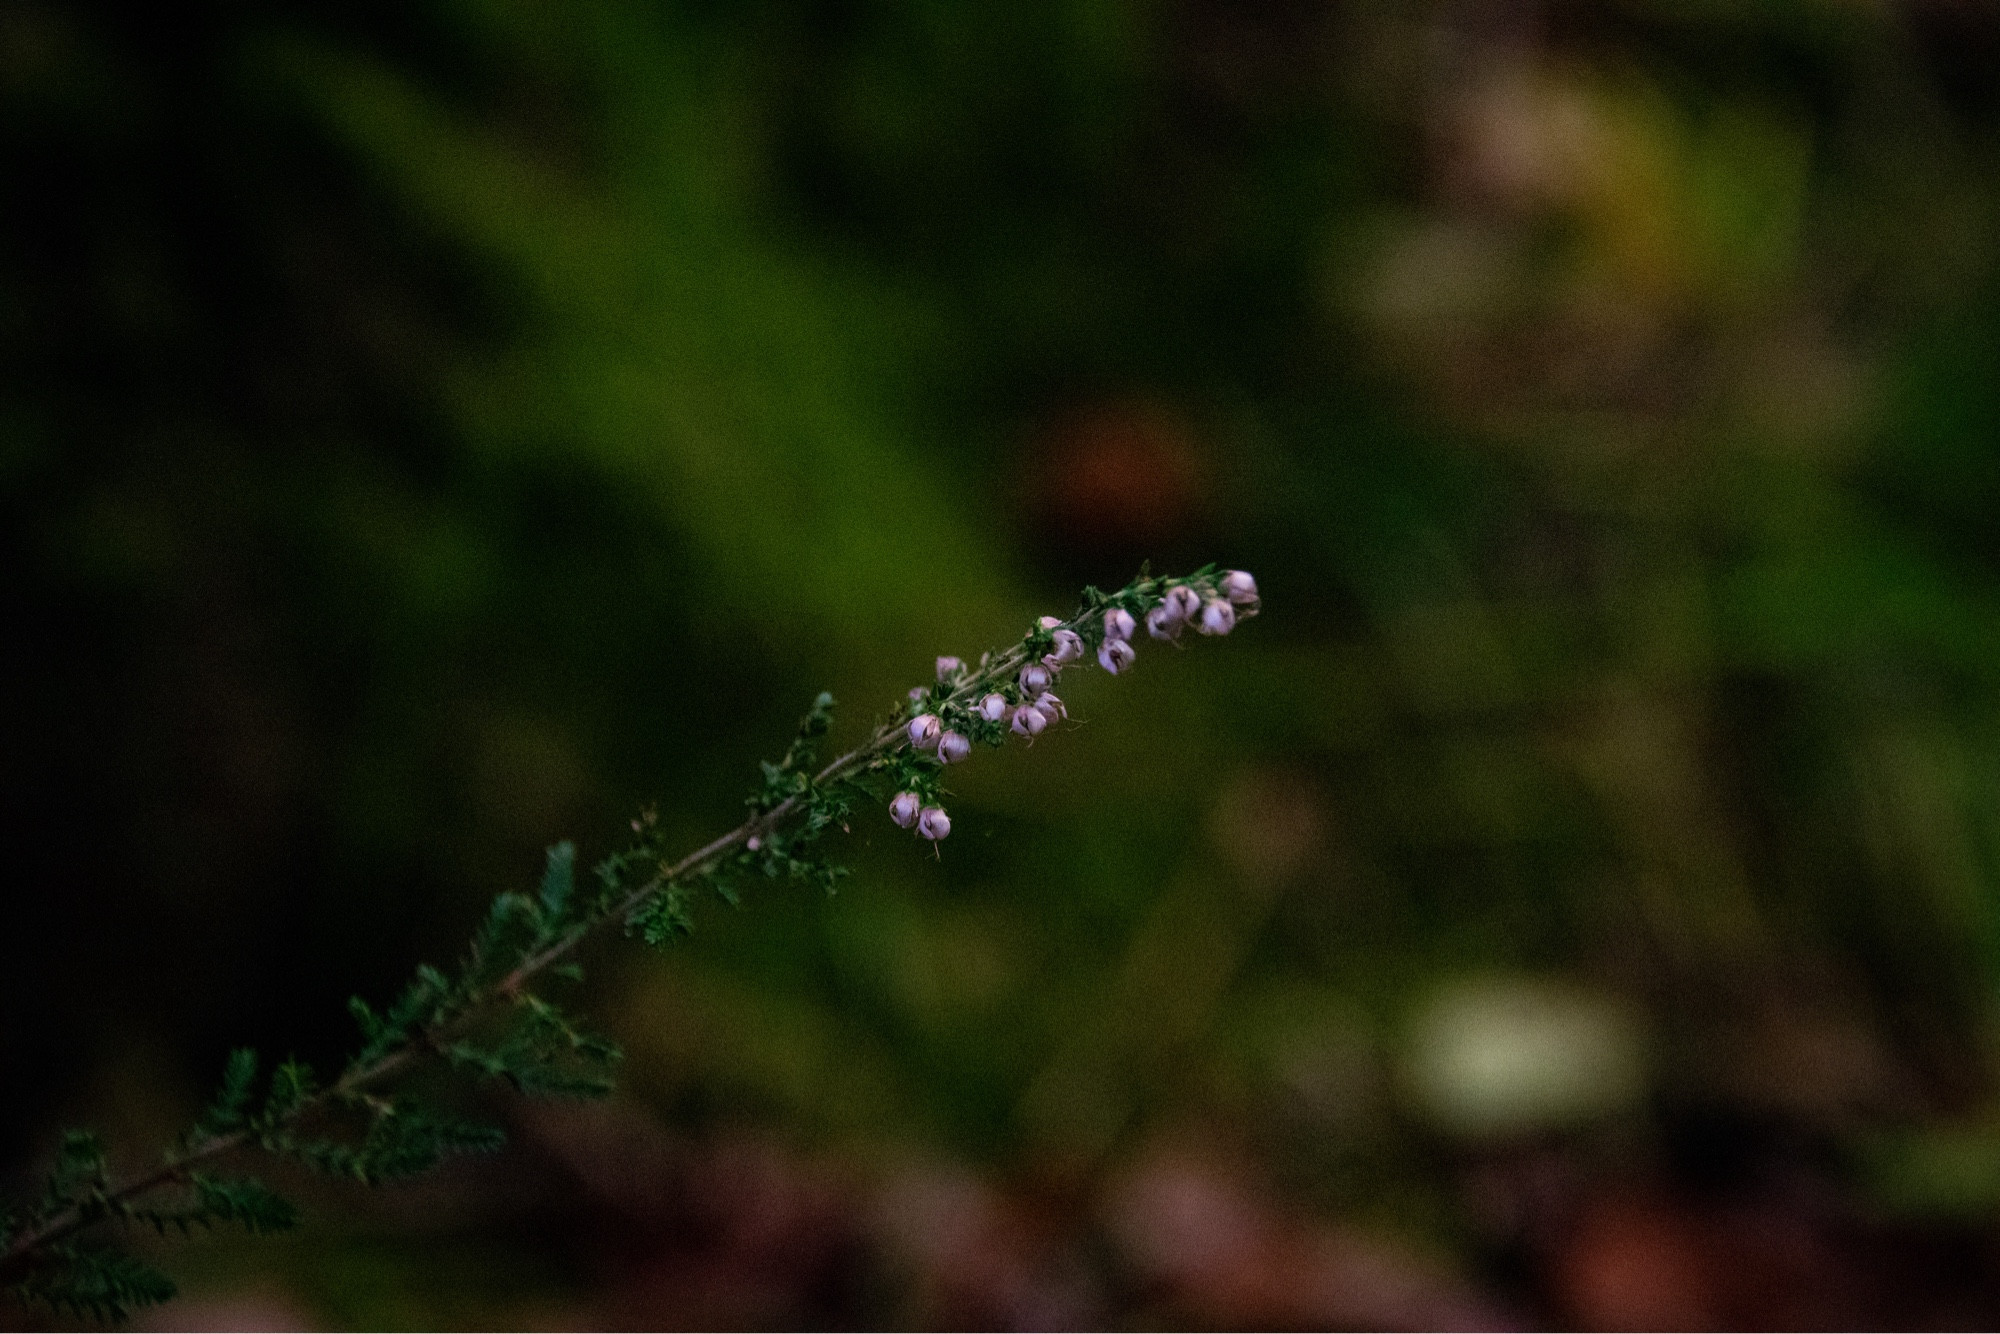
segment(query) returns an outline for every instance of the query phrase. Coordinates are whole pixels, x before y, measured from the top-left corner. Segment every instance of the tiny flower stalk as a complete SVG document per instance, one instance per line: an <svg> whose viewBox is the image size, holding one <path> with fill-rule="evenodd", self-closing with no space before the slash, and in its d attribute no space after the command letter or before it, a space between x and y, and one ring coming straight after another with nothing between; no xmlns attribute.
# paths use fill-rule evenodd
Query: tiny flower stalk
<svg viewBox="0 0 2000 1334"><path fill-rule="evenodd" d="M803 881L831 892L845 873L818 848L828 832L846 829L862 800L884 801L890 822L937 847L953 831L940 778L946 766L967 763L976 747L1036 738L1069 714L1052 688L1062 673L1095 658L1114 677L1135 665L1134 633L1142 622L1156 638L1173 638L1185 625L1218 636L1260 610L1255 581L1247 573L1208 568L1178 579L1143 576L1112 594L1089 588L1072 618L1043 617L1017 644L978 659L937 658L934 685L912 688L905 704L850 751L821 766L816 753L832 722L833 697L821 694L780 761L766 763L742 825L675 860L650 812L633 822L635 841L580 875L569 843L552 849L538 893L499 895L454 973L425 965L394 1002L379 1009L357 997L349 1004L362 1033L358 1051L328 1079L296 1060L266 1070L252 1050L232 1054L215 1101L152 1169L114 1180L95 1137L72 1131L37 1203L0 1214L0 1287L60 1309L113 1320L172 1295L172 1281L130 1252L80 1234L142 1224L161 1229L234 1222L256 1232L288 1227L297 1211L247 1175L214 1175L210 1164L262 1152L367 1184L424 1171L450 1154L493 1150L502 1140L497 1128L461 1120L406 1086L406 1076L433 1062L527 1093L602 1096L619 1052L545 997L552 981L580 976L571 957L585 940L620 929L659 946L690 932L694 905L704 889L734 904L747 884L780 879Z"/></svg>

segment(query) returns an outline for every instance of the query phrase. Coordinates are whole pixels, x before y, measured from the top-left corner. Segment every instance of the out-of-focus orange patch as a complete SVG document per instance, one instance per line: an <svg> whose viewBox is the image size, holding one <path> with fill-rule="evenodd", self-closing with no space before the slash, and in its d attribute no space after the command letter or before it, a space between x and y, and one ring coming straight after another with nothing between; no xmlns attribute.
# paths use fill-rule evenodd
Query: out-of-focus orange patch
<svg viewBox="0 0 2000 1334"><path fill-rule="evenodd" d="M1551 1278L1559 1300L1582 1328L1601 1330L1698 1330L1716 1327L1720 1306L1709 1250L1693 1220L1664 1203L1642 1199L1604 1199L1588 1208L1574 1237L1556 1260Z"/></svg>
<svg viewBox="0 0 2000 1334"><path fill-rule="evenodd" d="M1203 471L1193 430L1177 413L1156 400L1136 397L1093 402L1062 415L1047 428L1038 445L1031 505L1058 539L1091 548L1155 543L1182 530L1198 511Z"/></svg>

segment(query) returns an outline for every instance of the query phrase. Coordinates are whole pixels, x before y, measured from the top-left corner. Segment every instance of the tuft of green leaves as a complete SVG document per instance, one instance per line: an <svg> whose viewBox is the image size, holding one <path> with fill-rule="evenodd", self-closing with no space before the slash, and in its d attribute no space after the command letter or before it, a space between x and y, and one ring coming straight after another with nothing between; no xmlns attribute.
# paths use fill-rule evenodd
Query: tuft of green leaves
<svg viewBox="0 0 2000 1334"><path fill-rule="evenodd" d="M539 894L544 924L557 925L565 922L573 894L576 850L573 842L563 841L547 849L545 871L540 885Z"/></svg>
<svg viewBox="0 0 2000 1334"><path fill-rule="evenodd" d="M295 1059L288 1059L277 1067L273 1074L263 1107L253 1123L255 1129L266 1138L292 1119L318 1091L317 1076L310 1066Z"/></svg>
<svg viewBox="0 0 2000 1334"><path fill-rule="evenodd" d="M41 1302L56 1310L106 1323L123 1323L134 1309L164 1303L177 1295L177 1286L164 1273L127 1253L115 1249L57 1244L46 1247L40 1261L25 1278L13 1285L13 1290L24 1299Z"/></svg>
<svg viewBox="0 0 2000 1334"><path fill-rule="evenodd" d="M260 1062L257 1052L251 1048L240 1048L232 1051L226 1061L221 1084L214 1098L180 1142L181 1152L190 1151L199 1145L242 1129L246 1121L246 1113L252 1097Z"/></svg>
<svg viewBox="0 0 2000 1334"><path fill-rule="evenodd" d="M675 939L692 933L691 892L684 884L669 883L634 909L627 919L626 934L638 934L648 945L660 947Z"/></svg>
<svg viewBox="0 0 2000 1334"><path fill-rule="evenodd" d="M466 1040L450 1044L445 1055L457 1067L507 1081L519 1092L532 1095L594 1098L608 1095L615 1086L610 1073L622 1060L622 1051L614 1042L584 1030L555 1005L526 992L517 999L513 1020L494 1041L482 1043Z"/></svg>
<svg viewBox="0 0 2000 1334"><path fill-rule="evenodd" d="M296 1207L256 1179L248 1177L219 1177L198 1173L188 1174L185 1197L170 1204L131 1208L128 1217L164 1233L171 1227L185 1235L195 1227L211 1228L220 1223L237 1223L253 1234L268 1234L290 1229L299 1221Z"/></svg>
<svg viewBox="0 0 2000 1334"><path fill-rule="evenodd" d="M366 1128L358 1139L337 1139L330 1136L298 1136L286 1131L276 1134L267 1147L329 1175L351 1178L366 1184L379 1184L420 1174L448 1156L495 1151L504 1145L505 1135L499 1128L438 1112L410 1097L389 1100L358 1097L349 1101L352 1108L366 1117Z"/></svg>

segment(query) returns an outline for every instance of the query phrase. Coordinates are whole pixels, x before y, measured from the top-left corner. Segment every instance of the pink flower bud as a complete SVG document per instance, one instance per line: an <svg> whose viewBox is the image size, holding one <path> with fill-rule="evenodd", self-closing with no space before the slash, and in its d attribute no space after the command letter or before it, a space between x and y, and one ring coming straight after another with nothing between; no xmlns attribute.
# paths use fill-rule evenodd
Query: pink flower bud
<svg viewBox="0 0 2000 1334"><path fill-rule="evenodd" d="M1136 623L1130 613L1120 608L1114 608L1105 612L1103 618L1104 635L1107 641L1129 641L1136 628Z"/></svg>
<svg viewBox="0 0 2000 1334"><path fill-rule="evenodd" d="M1247 571L1232 570L1225 573L1219 583L1219 589L1230 602L1236 604L1256 603L1259 599L1256 581Z"/></svg>
<svg viewBox="0 0 2000 1334"><path fill-rule="evenodd" d="M747 850L754 853L762 850L763 842L761 837L753 835L746 840L745 846Z"/></svg>
<svg viewBox="0 0 2000 1334"><path fill-rule="evenodd" d="M927 692L924 687L912 687L908 692L908 698L913 704L923 700Z"/></svg>
<svg viewBox="0 0 2000 1334"><path fill-rule="evenodd" d="M1054 630L1061 625L1062 621L1058 617L1045 615L1039 618L1037 623L1039 628L1045 630Z"/></svg>
<svg viewBox="0 0 2000 1334"><path fill-rule="evenodd" d="M1236 621L1235 609L1230 602L1218 598L1207 601L1203 606L1197 626L1201 633L1208 635L1221 635L1229 633Z"/></svg>
<svg viewBox="0 0 2000 1334"><path fill-rule="evenodd" d="M1129 669L1136 659L1136 652L1128 641L1120 639L1107 639L1101 646L1097 656L1100 665L1109 673L1115 675Z"/></svg>
<svg viewBox="0 0 2000 1334"><path fill-rule="evenodd" d="M1182 628L1182 620L1173 616L1165 605L1153 607L1146 615L1145 624L1149 634L1154 638L1160 640L1171 640L1177 638Z"/></svg>
<svg viewBox="0 0 2000 1334"><path fill-rule="evenodd" d="M1005 697L997 693L989 693L980 700L977 709L980 717L990 722L998 722L1005 718L1009 706Z"/></svg>
<svg viewBox="0 0 2000 1334"><path fill-rule="evenodd" d="M905 791L895 795L889 803L890 818L898 827L909 828L917 821L921 803L917 795L913 792Z"/></svg>
<svg viewBox="0 0 2000 1334"><path fill-rule="evenodd" d="M1049 725L1053 725L1059 721L1067 719L1066 708L1060 698L1052 693L1045 693L1033 700L1033 707L1040 711Z"/></svg>
<svg viewBox="0 0 2000 1334"><path fill-rule="evenodd" d="M1174 620L1181 621L1191 620L1199 614L1202 598L1193 589L1183 585L1178 585L1165 592L1162 605Z"/></svg>
<svg viewBox="0 0 2000 1334"><path fill-rule="evenodd" d="M1022 691L1031 697L1047 690L1052 683L1053 675L1049 668L1039 663L1032 663L1020 669L1019 680Z"/></svg>
<svg viewBox="0 0 2000 1334"><path fill-rule="evenodd" d="M1039 708L1032 704L1021 704L1014 709L1011 730L1016 733L1031 738L1040 734L1048 725L1049 719Z"/></svg>
<svg viewBox="0 0 2000 1334"><path fill-rule="evenodd" d="M920 836L935 842L948 836L951 828L951 822L945 811L938 806L925 807L918 816L917 827Z"/></svg>
<svg viewBox="0 0 2000 1334"><path fill-rule="evenodd" d="M968 758L971 752L971 742L967 737L957 731L947 730L940 735L937 748L938 757L942 763L948 764L960 762Z"/></svg>
<svg viewBox="0 0 2000 1334"><path fill-rule="evenodd" d="M941 720L934 714L925 714L911 720L906 729L908 739L911 745L918 749L931 749L936 745L942 728Z"/></svg>
<svg viewBox="0 0 2000 1334"><path fill-rule="evenodd" d="M1053 634L1054 647L1052 652L1043 658L1044 665L1056 666L1081 659L1085 651L1085 645L1080 635L1073 631L1065 629L1058 629Z"/></svg>
<svg viewBox="0 0 2000 1334"><path fill-rule="evenodd" d="M935 663L937 679L941 682L947 681L963 669L963 661L955 656L939 656Z"/></svg>

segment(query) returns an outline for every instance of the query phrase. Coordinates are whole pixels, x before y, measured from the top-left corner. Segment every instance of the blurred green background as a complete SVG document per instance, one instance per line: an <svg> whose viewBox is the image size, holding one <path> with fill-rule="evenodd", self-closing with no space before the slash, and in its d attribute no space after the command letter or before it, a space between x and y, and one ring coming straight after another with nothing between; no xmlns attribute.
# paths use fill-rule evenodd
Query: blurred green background
<svg viewBox="0 0 2000 1334"><path fill-rule="evenodd" d="M833 689L854 737L946 652L975 655L1094 584L1216 560L1256 572L1267 615L1187 654L1145 645L1134 676L1072 678L1067 729L966 766L939 861L875 817L842 846L856 873L836 898L778 885L665 954L602 949L584 1004L629 1050L624 1091L606 1107L492 1103L515 1140L506 1154L380 1193L304 1182L309 1224L282 1241L198 1240L167 1257L188 1295L151 1327L1992 1327L2000 1311L2000 14L1988 0L1160 0L756 0L122 5L10 0L0 7L0 686L0 859L10 882L0 948L0 1149L24 1185L66 1123L97 1123L136 1162L198 1106L232 1044L331 1063L353 1043L341 1002L452 957L488 896L530 884L549 841L605 853L643 802L692 847L721 829L816 690Z"/></svg>

